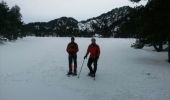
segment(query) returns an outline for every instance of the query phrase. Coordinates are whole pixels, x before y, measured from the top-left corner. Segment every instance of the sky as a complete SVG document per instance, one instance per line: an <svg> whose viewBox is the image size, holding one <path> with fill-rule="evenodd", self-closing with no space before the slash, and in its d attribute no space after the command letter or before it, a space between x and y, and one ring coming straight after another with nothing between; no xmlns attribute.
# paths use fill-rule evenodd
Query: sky
<svg viewBox="0 0 170 100"><path fill-rule="evenodd" d="M5 1L10 8L15 5L17 5L21 8L22 20L24 23L35 22L47 22L51 20L59 18L64 16L68 17L72 17L79 21L86 20L93 17L96 17L113 9L119 7L126 6L128 5L132 7L136 6L136 3L133 3L128 0L2 0ZM141 4L145 4L146 2L146 0L145 0L140 3Z"/></svg>

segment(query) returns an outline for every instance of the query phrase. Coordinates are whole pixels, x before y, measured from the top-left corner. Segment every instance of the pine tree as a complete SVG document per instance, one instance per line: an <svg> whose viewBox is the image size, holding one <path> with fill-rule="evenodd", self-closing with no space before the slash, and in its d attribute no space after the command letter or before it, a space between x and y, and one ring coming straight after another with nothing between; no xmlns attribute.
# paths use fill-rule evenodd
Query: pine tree
<svg viewBox="0 0 170 100"><path fill-rule="evenodd" d="M142 27L143 27L143 37L141 38L146 38L153 42L157 44L160 44L164 42L165 41L169 41L170 39L169 33L170 25L170 19L169 21L170 15L169 11L170 7L169 5L170 1L168 0L148 0L148 2L145 7L144 10L142 18L143 18L144 23ZM129 1L136 2L143 1L141 0L131 0ZM169 53L168 58L170 62L170 50L168 50L168 55Z"/></svg>
<svg viewBox="0 0 170 100"><path fill-rule="evenodd" d="M6 33L7 30L5 26L9 25L8 24L8 19L7 21L8 17L8 13L9 9L7 5L3 0L1 3L0 1L0 36L5 37L6 37L7 34Z"/></svg>
<svg viewBox="0 0 170 100"><path fill-rule="evenodd" d="M0 26L0 36L4 37L10 40L15 40L19 37L22 37L21 31L22 27L21 17L22 17L20 13L20 9L19 6L16 5L14 6L10 9L9 8L5 2L3 0L0 4L0 23L1 21Z"/></svg>

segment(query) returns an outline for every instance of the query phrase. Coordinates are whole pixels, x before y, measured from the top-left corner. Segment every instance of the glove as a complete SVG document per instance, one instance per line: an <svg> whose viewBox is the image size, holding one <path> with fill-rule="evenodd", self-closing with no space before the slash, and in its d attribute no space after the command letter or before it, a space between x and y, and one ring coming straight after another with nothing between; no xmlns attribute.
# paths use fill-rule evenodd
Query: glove
<svg viewBox="0 0 170 100"><path fill-rule="evenodd" d="M84 58L85 60L87 57L87 55L85 55Z"/></svg>

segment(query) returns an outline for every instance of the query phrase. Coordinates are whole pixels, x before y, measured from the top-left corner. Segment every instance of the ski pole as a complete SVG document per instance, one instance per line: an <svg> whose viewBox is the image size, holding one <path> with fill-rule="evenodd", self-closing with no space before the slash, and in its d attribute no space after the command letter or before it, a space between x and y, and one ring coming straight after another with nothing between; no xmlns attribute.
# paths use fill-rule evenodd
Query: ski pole
<svg viewBox="0 0 170 100"><path fill-rule="evenodd" d="M86 60L84 59L80 70L78 76L79 79L80 75L84 62Z"/></svg>

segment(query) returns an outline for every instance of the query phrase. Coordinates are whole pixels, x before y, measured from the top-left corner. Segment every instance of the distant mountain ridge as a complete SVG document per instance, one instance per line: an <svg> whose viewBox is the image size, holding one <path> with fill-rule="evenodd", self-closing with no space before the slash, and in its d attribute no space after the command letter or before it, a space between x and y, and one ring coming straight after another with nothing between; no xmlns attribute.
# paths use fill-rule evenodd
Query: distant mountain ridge
<svg viewBox="0 0 170 100"><path fill-rule="evenodd" d="M78 22L77 20L71 17L63 17L49 21L50 22L38 22L26 24L25 27L26 32L33 35L40 36L52 35L57 36L73 36L71 35L80 36L93 36L94 34L98 34L104 37L108 37L113 36L116 34L117 34L119 28L122 23L128 19L128 16L129 12L134 8L132 8L128 6L123 6L125 7L116 8L106 13L99 15L101 16L91 18L84 21L82 21Z"/></svg>

